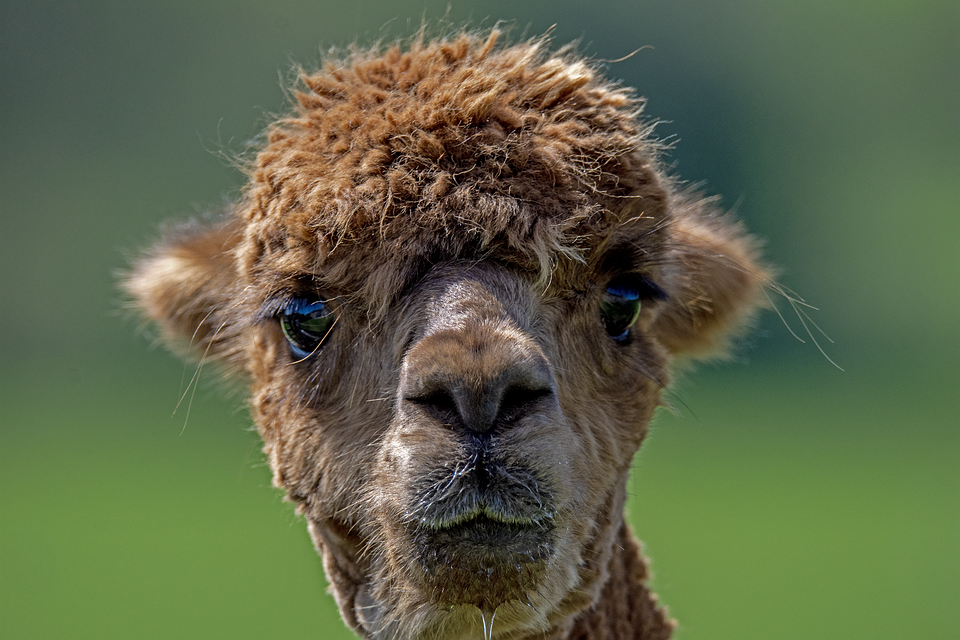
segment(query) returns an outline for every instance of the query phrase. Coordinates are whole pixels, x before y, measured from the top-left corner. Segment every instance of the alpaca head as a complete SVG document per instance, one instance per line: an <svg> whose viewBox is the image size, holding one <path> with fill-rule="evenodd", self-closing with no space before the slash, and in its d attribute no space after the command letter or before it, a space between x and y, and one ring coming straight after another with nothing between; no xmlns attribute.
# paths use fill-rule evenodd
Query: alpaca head
<svg viewBox="0 0 960 640"><path fill-rule="evenodd" d="M125 283L138 305L169 338L249 379L252 409L275 479L307 521L346 623L366 636L475 638L481 614L497 618L498 632L516 634L558 627L597 599L621 521L628 470L677 357L714 351L754 306L762 278L747 236L703 201L678 189L661 171L649 130L638 118L641 104L631 93L600 78L594 67L568 53L549 54L541 41L501 47L494 32L355 54L302 77L294 113L271 125L241 200L220 224L183 226L139 261Z"/></svg>

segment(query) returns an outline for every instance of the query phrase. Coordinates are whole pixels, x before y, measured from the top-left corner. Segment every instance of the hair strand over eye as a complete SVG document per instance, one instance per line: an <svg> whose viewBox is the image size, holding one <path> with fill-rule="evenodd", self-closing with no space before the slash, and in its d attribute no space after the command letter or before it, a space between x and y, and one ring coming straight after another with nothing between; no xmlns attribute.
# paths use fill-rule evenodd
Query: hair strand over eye
<svg viewBox="0 0 960 640"><path fill-rule="evenodd" d="M281 308L277 315L282 331L290 346L293 355L302 360L308 358L318 350L331 331L336 321L336 316L328 304L320 300L303 297L295 297L286 302Z"/></svg>

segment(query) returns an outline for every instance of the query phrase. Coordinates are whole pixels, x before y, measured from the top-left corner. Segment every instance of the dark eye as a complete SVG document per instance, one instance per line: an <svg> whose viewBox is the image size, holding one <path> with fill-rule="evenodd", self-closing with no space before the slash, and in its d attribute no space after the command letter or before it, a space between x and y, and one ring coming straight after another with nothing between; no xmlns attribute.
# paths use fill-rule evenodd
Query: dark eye
<svg viewBox="0 0 960 640"><path fill-rule="evenodd" d="M629 335L629 331L639 316L642 304L642 300L661 299L666 296L665 292L646 278L630 274L615 277L608 285L601 300L600 307L601 318L608 335L620 342L625 341Z"/></svg>
<svg viewBox="0 0 960 640"><path fill-rule="evenodd" d="M294 356L301 359L306 358L316 352L333 327L336 317L328 305L321 301L299 297L287 301L277 315L283 332L289 343Z"/></svg>

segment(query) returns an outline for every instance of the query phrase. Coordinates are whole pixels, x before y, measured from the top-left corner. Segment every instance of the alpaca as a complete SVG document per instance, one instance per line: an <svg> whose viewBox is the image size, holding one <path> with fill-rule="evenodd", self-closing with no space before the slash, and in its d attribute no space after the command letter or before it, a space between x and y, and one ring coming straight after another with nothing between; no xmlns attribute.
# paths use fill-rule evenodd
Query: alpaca
<svg viewBox="0 0 960 640"><path fill-rule="evenodd" d="M355 51L301 76L292 113L270 125L239 202L218 222L181 225L138 260L125 280L126 291L169 342L250 382L250 405L275 481L306 521L344 621L362 637L381 639L664 639L675 626L646 585L647 567L623 514L629 469L672 372L682 359L715 354L757 306L765 278L751 238L740 227L664 173L639 97L602 77L596 66L567 49L551 52L544 38L506 45L494 30L431 40L422 36L392 48Z"/></svg>

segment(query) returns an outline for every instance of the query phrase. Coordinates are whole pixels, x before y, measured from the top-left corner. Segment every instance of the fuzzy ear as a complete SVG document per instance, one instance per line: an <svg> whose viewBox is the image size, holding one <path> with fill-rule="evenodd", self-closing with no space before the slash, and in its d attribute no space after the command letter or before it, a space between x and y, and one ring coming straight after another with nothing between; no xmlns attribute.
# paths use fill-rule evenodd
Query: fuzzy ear
<svg viewBox="0 0 960 640"><path fill-rule="evenodd" d="M739 225L721 217L703 215L694 208L676 220L671 229L673 238L677 279L669 295L666 307L654 322L653 331L673 355L703 357L721 354L730 336L745 323L761 304L762 287L769 277L758 263L754 239L743 232Z"/></svg>
<svg viewBox="0 0 960 640"><path fill-rule="evenodd" d="M209 354L218 336L222 321L218 313L227 302L230 291L236 286L236 272L234 250L240 239L240 226L232 220L215 224L189 223L175 229L134 264L132 271L125 278L122 285L140 311L159 326L164 339L173 346L187 345L187 351L197 354Z"/></svg>

